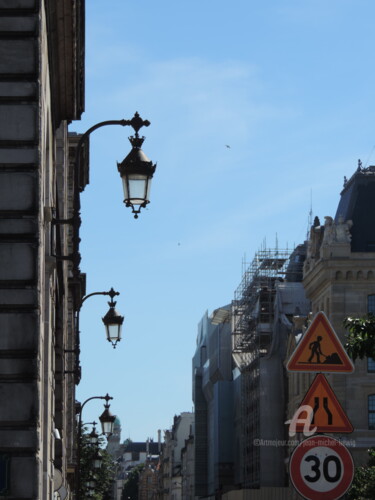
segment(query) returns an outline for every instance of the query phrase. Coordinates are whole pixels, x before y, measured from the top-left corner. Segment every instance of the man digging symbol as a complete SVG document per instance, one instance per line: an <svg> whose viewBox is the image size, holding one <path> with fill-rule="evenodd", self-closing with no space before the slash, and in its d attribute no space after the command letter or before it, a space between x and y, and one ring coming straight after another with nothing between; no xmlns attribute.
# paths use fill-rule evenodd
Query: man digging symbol
<svg viewBox="0 0 375 500"><path fill-rule="evenodd" d="M322 353L320 342L322 341L322 337L317 335L317 339L309 344L309 349L311 350L311 354L308 360L308 362L312 362L312 361L315 355L316 359L316 363L320 364L321 363L320 358L321 355L326 358L328 357Z"/></svg>

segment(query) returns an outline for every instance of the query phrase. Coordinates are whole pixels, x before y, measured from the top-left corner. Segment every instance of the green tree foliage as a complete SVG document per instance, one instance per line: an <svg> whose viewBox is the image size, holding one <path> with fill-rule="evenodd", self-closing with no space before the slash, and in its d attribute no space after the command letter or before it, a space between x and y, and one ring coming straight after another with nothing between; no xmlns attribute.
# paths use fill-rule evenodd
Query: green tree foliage
<svg viewBox="0 0 375 500"><path fill-rule="evenodd" d="M121 500L138 500L139 479L140 475L144 468L144 464L139 464L132 469L128 474L123 488Z"/></svg>
<svg viewBox="0 0 375 500"><path fill-rule="evenodd" d="M345 347L350 357L355 361L357 358L362 359L365 357L370 357L375 359L375 315L369 315L362 318L353 318L349 317L344 320L344 326L347 331L347 340Z"/></svg>
<svg viewBox="0 0 375 500"><path fill-rule="evenodd" d="M347 331L347 340L345 347L350 357L355 361L357 358L362 359L366 357L370 357L375 359L375 316L371 314L361 318L353 318L349 317L344 320L344 326ZM369 454L370 458L367 466L361 466L356 468L352 485L345 497L349 500L371 500L375 499L375 449L370 449Z"/></svg>
<svg viewBox="0 0 375 500"><path fill-rule="evenodd" d="M369 453L370 458L367 466L361 466L356 468L352 485L347 494L345 498L349 500L371 500L375 499L375 450L370 448Z"/></svg>
<svg viewBox="0 0 375 500"><path fill-rule="evenodd" d="M115 467L112 458L102 447L104 444L104 438L100 437L98 445L94 445L89 442L88 434L84 428L82 435L82 441L80 463L80 484L81 482L80 494L81 498L90 498L96 500L110 500L112 497L111 493L115 472ZM101 466L99 469L94 469L93 464L94 457L98 449L102 457ZM95 486L94 490L90 490L87 483L92 480L95 482Z"/></svg>

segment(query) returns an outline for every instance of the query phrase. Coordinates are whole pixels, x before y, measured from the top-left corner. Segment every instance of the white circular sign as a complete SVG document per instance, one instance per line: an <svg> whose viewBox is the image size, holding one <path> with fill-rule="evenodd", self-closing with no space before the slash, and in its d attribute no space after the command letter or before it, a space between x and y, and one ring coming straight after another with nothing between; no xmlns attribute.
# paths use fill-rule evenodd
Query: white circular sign
<svg viewBox="0 0 375 500"><path fill-rule="evenodd" d="M315 435L301 442L293 452L290 461L289 468L291 480L296 490L307 500L335 500L340 498L347 490L350 486L354 475L354 467L351 455L345 446L339 441L333 438L321 435Z"/></svg>

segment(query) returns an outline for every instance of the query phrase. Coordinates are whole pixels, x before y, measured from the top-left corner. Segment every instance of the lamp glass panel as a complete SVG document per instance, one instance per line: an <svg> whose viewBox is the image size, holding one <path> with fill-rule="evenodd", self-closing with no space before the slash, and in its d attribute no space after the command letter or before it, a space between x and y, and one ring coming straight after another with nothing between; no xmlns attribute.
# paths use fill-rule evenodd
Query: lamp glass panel
<svg viewBox="0 0 375 500"><path fill-rule="evenodd" d="M98 443L98 435L92 435L90 434L88 439L90 444L93 444L94 445Z"/></svg>
<svg viewBox="0 0 375 500"><path fill-rule="evenodd" d="M118 340L120 340L122 335L122 325L117 325L118 333Z"/></svg>
<svg viewBox="0 0 375 500"><path fill-rule="evenodd" d="M121 338L121 335L122 325L116 324L108 324L110 325L106 325L107 338L112 341L112 340L116 340Z"/></svg>
<svg viewBox="0 0 375 500"><path fill-rule="evenodd" d="M124 175L125 176L122 176L123 189L124 195L124 200L128 200L129 198L128 178L128 177Z"/></svg>
<svg viewBox="0 0 375 500"><path fill-rule="evenodd" d="M147 184L148 178L146 175L132 174L128 176L128 183L129 193L128 191L129 201L134 205L138 205L143 204L147 197Z"/></svg>
<svg viewBox="0 0 375 500"><path fill-rule="evenodd" d="M113 432L114 422L106 421L100 423L102 424L102 428L103 434L105 434L107 436L111 435Z"/></svg>
<svg viewBox="0 0 375 500"><path fill-rule="evenodd" d="M151 183L152 178L150 178L148 180L147 187L147 191L146 198L148 202L150 199Z"/></svg>

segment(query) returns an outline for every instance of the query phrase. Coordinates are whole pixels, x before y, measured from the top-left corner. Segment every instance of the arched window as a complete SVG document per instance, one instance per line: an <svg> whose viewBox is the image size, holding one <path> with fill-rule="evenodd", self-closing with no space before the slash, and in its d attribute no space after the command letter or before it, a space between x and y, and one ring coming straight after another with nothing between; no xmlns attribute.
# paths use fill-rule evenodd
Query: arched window
<svg viewBox="0 0 375 500"><path fill-rule="evenodd" d="M375 430L375 394L368 396L368 425L370 430Z"/></svg>

